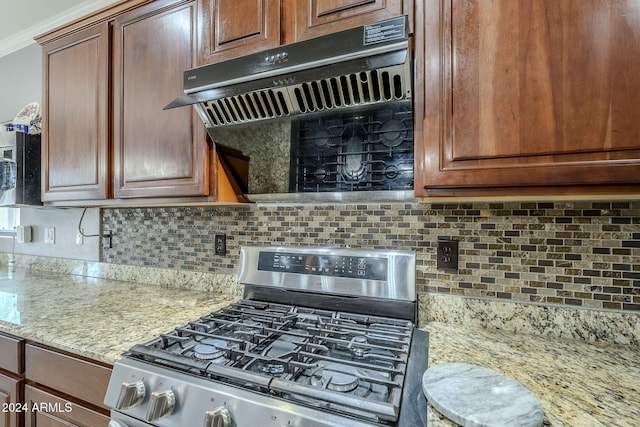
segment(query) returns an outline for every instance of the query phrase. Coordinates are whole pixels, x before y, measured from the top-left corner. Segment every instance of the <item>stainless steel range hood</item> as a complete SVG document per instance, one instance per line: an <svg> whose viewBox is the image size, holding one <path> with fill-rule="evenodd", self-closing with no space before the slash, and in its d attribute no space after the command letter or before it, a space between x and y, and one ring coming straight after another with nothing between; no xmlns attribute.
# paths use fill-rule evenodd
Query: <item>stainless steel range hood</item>
<svg viewBox="0 0 640 427"><path fill-rule="evenodd" d="M169 104L166 108L195 105L202 119L208 128L289 117L300 114L334 110L411 98L411 62L409 52L408 17L402 16L396 18L288 45L231 60L184 71L184 94Z"/></svg>

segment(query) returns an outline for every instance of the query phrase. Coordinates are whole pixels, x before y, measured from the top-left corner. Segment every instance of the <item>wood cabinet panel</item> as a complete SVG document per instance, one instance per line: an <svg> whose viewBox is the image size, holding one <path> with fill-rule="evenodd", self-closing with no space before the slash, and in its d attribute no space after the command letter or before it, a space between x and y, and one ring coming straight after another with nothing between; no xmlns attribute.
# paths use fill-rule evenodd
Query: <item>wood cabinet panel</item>
<svg viewBox="0 0 640 427"><path fill-rule="evenodd" d="M0 427L18 427L22 425L23 414L21 405L13 406L22 402L22 389L23 381L6 375L0 374L0 403L3 409L0 413Z"/></svg>
<svg viewBox="0 0 640 427"><path fill-rule="evenodd" d="M44 121L42 142L43 180L42 197L43 201L85 199L102 199L108 197L108 120L107 101L108 85L107 66L109 46L107 24L99 24L84 30L59 39L46 45L43 50L43 75L44 81L43 110Z"/></svg>
<svg viewBox="0 0 640 427"><path fill-rule="evenodd" d="M107 409L103 402L111 372L110 368L92 361L82 359L55 351L35 344L27 344L25 351L25 365L26 379L82 400L93 405Z"/></svg>
<svg viewBox="0 0 640 427"><path fill-rule="evenodd" d="M23 356L24 352L24 339L4 334L0 334L0 368L16 374L21 374L24 370Z"/></svg>
<svg viewBox="0 0 640 427"><path fill-rule="evenodd" d="M195 64L196 47L195 38L195 2L158 1L115 18L113 52L114 95L114 194L116 198L136 197L191 196L206 195L209 190L205 175L207 171L207 145L203 126L193 108L163 109L177 94L182 92L182 72Z"/></svg>
<svg viewBox="0 0 640 427"><path fill-rule="evenodd" d="M413 1L403 0L285 0L284 12L285 18L284 38L283 43L289 43L307 39L367 24L405 14L410 15L410 22L412 22L413 10Z"/></svg>
<svg viewBox="0 0 640 427"><path fill-rule="evenodd" d="M237 0L233 1L213 0L198 0L198 12L200 33L199 60L200 65L227 60L236 57L271 48L280 45L280 0Z"/></svg>
<svg viewBox="0 0 640 427"><path fill-rule="evenodd" d="M108 415L59 397L49 392L27 384L25 387L25 403L28 408L41 408L38 410L29 410L25 419L25 427L107 427L109 423L110 419Z"/></svg>
<svg viewBox="0 0 640 427"><path fill-rule="evenodd" d="M577 187L587 185L622 186L640 184L640 111L634 104L640 92L640 11L625 2L556 0L529 1L430 0L417 4L417 17L416 141L425 141L418 149L416 167L416 187L418 195L426 195L441 188L514 187Z"/></svg>

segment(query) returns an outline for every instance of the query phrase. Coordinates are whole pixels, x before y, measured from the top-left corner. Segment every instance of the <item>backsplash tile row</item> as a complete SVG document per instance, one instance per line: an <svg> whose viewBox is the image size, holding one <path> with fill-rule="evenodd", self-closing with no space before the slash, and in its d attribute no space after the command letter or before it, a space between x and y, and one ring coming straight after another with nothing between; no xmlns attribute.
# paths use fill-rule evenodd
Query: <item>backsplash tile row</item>
<svg viewBox="0 0 640 427"><path fill-rule="evenodd" d="M640 201L602 202L399 203L298 205L258 205L103 209L103 229L113 231L113 247L103 251L103 261L110 263L235 274L240 246L270 244L403 249L417 252L417 280L419 293L438 293L512 301L640 312ZM438 238L459 239L460 260L459 271L452 273L436 269L436 247ZM214 255L213 240L216 233L227 234L227 256Z"/></svg>

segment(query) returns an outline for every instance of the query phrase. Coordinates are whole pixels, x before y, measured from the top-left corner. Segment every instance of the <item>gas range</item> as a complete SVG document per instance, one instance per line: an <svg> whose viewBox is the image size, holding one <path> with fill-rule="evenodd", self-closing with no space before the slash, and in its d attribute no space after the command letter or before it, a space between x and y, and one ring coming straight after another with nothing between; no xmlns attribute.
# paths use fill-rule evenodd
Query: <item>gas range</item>
<svg viewBox="0 0 640 427"><path fill-rule="evenodd" d="M428 335L415 328L415 255L411 252L316 248L262 247L242 247L238 280L245 285L245 294L242 300L130 349L115 365L104 402L113 409L110 427L164 426L169 427L290 426L318 427L337 426L426 426L426 401L421 391L421 377L426 368Z"/></svg>

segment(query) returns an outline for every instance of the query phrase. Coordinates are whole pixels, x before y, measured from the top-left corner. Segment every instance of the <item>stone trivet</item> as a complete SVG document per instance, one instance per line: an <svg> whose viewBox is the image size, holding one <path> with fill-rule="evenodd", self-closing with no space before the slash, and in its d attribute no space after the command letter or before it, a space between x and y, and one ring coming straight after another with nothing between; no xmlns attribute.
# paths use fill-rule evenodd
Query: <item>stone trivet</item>
<svg viewBox="0 0 640 427"><path fill-rule="evenodd" d="M543 410L538 398L523 385L515 380L490 369L476 365L463 363L448 363L428 368L423 377L423 388L426 398L432 406L449 419L464 426L477 427L504 426L533 427L541 426L543 421Z"/></svg>

